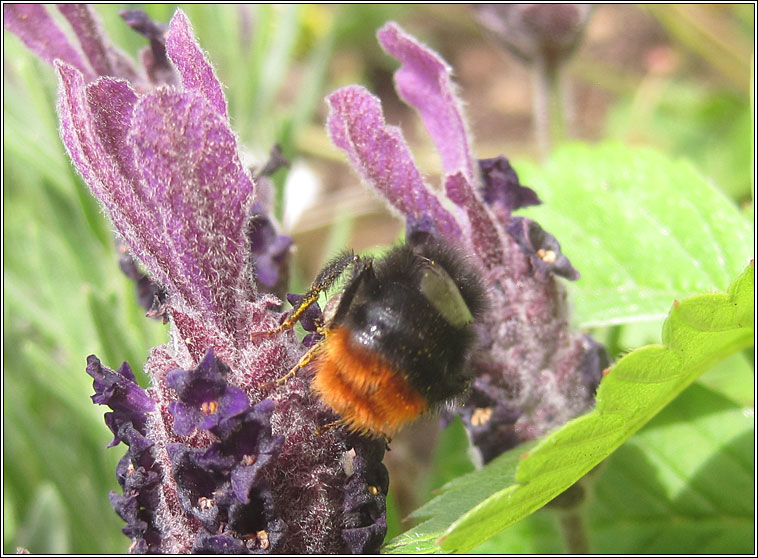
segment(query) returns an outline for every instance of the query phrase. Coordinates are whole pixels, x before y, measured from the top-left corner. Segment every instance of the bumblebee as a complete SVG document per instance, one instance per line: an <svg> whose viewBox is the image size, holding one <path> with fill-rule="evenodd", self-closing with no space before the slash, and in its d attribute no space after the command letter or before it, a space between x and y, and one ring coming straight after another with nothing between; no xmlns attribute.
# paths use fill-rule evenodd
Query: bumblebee
<svg viewBox="0 0 758 558"><path fill-rule="evenodd" d="M340 418L335 424L369 436L390 438L404 425L464 392L469 382L466 372L468 359L475 342L474 326L484 307L485 291L475 270L458 251L431 236L426 236L423 241L396 246L381 258L361 257L347 250L329 262L317 276L306 295L277 331L292 328L304 311L343 276L349 273L342 289L326 306L319 329L323 336L278 383L285 381L300 369L310 365L314 371L312 389Z"/></svg>

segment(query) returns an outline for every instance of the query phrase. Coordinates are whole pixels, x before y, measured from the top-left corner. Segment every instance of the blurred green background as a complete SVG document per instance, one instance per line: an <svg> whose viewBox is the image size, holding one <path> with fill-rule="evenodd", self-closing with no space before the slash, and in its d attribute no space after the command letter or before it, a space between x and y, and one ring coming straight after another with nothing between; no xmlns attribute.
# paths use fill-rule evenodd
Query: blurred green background
<svg viewBox="0 0 758 558"><path fill-rule="evenodd" d="M106 495L117 488L114 468L124 449L105 449L111 437L103 421L103 409L90 404L91 380L84 372L86 356L94 353L114 369L125 359L139 371L151 347L166 341L166 327L147 319L135 303L134 285L120 273L109 225L70 164L57 135L56 82L51 68L33 57L12 34L5 32L3 53L4 117L3 136L3 552L23 546L35 553L121 553L129 546ZM273 142L281 144L293 167L276 173L278 217L296 242L291 290L299 292L331 254L345 245L359 251L394 242L404 227L360 182L325 134L325 95L340 85L360 82L382 98L389 123L401 125L419 164L434 183L438 159L417 118L395 96L390 75L397 64L382 52L373 36L382 23L393 19L445 57L455 71L475 139L475 151L481 158L505 154L514 161L539 159L532 122L533 90L528 70L481 30L472 12L464 6L404 5L215 6L183 5L226 90L233 128L239 135L246 163L261 167ZM565 71L573 102L572 137L588 141L616 139L626 144L653 146L673 157L686 157L752 217L753 213L754 93L754 5L596 6L585 31L584 40ZM446 481L472 468L462 428L456 423L440 434L434 420L419 423L394 440L386 461L391 470L390 537L409 526L400 520ZM491 541L483 551L561 552L555 517L541 511L518 529L518 542ZM154 19L167 22L177 5L96 6L113 41L132 56L147 43L118 18L119 8L144 8ZM597 332L615 354L658 338L660 324L617 327ZM738 354L740 368L751 369L750 357Z"/></svg>

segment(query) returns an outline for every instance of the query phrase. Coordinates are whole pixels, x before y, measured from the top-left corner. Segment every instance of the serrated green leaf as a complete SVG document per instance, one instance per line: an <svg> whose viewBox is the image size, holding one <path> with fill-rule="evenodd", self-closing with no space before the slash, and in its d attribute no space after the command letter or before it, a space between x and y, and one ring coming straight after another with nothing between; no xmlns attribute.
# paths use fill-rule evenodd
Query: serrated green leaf
<svg viewBox="0 0 758 558"><path fill-rule="evenodd" d="M560 148L544 168L518 165L520 179L538 192L544 204L523 210L523 214L536 220L559 240L562 249L583 276L569 285L576 322L583 327L663 318L672 300L697 292L722 291L727 288L729 280L742 270L753 255L753 231L750 222L743 217L736 206L685 161L674 161L650 149L632 149L616 144L593 146L575 144Z"/></svg>
<svg viewBox="0 0 758 558"><path fill-rule="evenodd" d="M664 345L644 347L626 355L610 370L598 389L596 410L572 421L540 441L536 447L526 446L516 451L529 452L524 458L514 452L508 452L480 470L465 476L446 486L440 496L416 512L417 516L437 515L392 541L385 550L391 552L466 552L550 501L592 469L653 417L714 362L754 342L753 320L748 318L754 310L754 268L752 264L733 283L728 294L697 296L675 305L664 325ZM449 522L468 505L470 509ZM709 313L716 315L719 319L708 319Z"/></svg>
<svg viewBox="0 0 758 558"><path fill-rule="evenodd" d="M569 423L543 440L520 465L515 477L517 483L495 494L452 524L440 539L440 547L446 551L466 551L549 501L578 480L618 447L656 414L688 385L716 361L752 343L754 338L753 319L747 320L747 314L754 311L753 264L733 284L728 294L698 296L674 306L663 328L663 338L665 345L646 347L628 354L612 368L598 389L596 410ZM681 319L682 307L686 310L693 301L698 310L691 313L700 317L694 323ZM724 321L707 320L708 309ZM732 312L721 312L725 308L731 308Z"/></svg>

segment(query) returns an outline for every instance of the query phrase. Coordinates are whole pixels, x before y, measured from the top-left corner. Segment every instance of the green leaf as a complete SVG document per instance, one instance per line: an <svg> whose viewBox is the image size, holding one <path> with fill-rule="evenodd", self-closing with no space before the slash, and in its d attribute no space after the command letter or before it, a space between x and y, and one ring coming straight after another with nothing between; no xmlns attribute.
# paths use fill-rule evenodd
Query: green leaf
<svg viewBox="0 0 758 558"><path fill-rule="evenodd" d="M651 554L750 554L754 553L754 446L753 412L697 383L690 387L647 426L611 456L594 481L587 522L591 550L596 553Z"/></svg>
<svg viewBox="0 0 758 558"><path fill-rule="evenodd" d="M525 445L515 452L508 452L480 470L460 478L446 486L442 494L413 515L433 518L395 539L385 549L391 552L466 552L547 503L573 484L610 454L652 418L713 363L753 343L754 266L750 265L733 283L728 294L700 295L674 305L663 327L663 344L644 347L625 356L610 370L598 389L596 410L574 420L541 440L538 445Z"/></svg>
<svg viewBox="0 0 758 558"><path fill-rule="evenodd" d="M416 553L443 552L435 541L448 526L463 514L491 495L494 489L512 481L521 456L518 452L505 452L482 469L458 478L444 486L438 496L414 512L410 517L419 518L430 518L391 541L382 550L387 553ZM535 446L535 442L519 447L523 452Z"/></svg>
<svg viewBox="0 0 758 558"><path fill-rule="evenodd" d="M754 352L748 349L739 353L734 354L717 364L700 378L698 382L743 407L754 407L755 374L754 365Z"/></svg>
<svg viewBox="0 0 758 558"><path fill-rule="evenodd" d="M562 539L558 519L555 513L542 509L518 522L470 551L472 555L485 554L525 554L544 555L561 554L566 552Z"/></svg>
<svg viewBox="0 0 758 558"><path fill-rule="evenodd" d="M562 249L583 276L568 286L575 312L574 320L582 327L662 319L671 301L694 292L722 291L726 288L730 279L740 272L752 256L753 232L750 222L742 216L736 206L706 180L687 161L674 161L650 149L633 150L616 144L593 146L574 144L559 149L543 169L519 164L520 180L537 191L545 204L524 210L523 214L536 220L559 240Z"/></svg>

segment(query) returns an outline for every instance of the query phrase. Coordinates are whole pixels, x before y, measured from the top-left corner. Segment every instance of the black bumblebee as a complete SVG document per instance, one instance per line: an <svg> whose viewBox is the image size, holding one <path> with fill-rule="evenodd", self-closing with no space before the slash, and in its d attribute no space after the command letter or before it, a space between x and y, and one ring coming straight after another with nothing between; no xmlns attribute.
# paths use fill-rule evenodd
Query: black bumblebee
<svg viewBox="0 0 758 558"><path fill-rule="evenodd" d="M381 258L359 257L348 250L330 261L318 275L303 299L277 331L291 328L309 305L350 269L350 274L342 291L328 302L319 330L325 337L307 352L281 382L312 361L315 372L312 387L322 400L341 417L339 421L351 430L378 437L390 437L405 424L414 420L421 414L462 393L468 385L466 363L475 341L474 324L484 309L485 292L476 270L456 249L426 234L420 242L396 246Z"/></svg>

